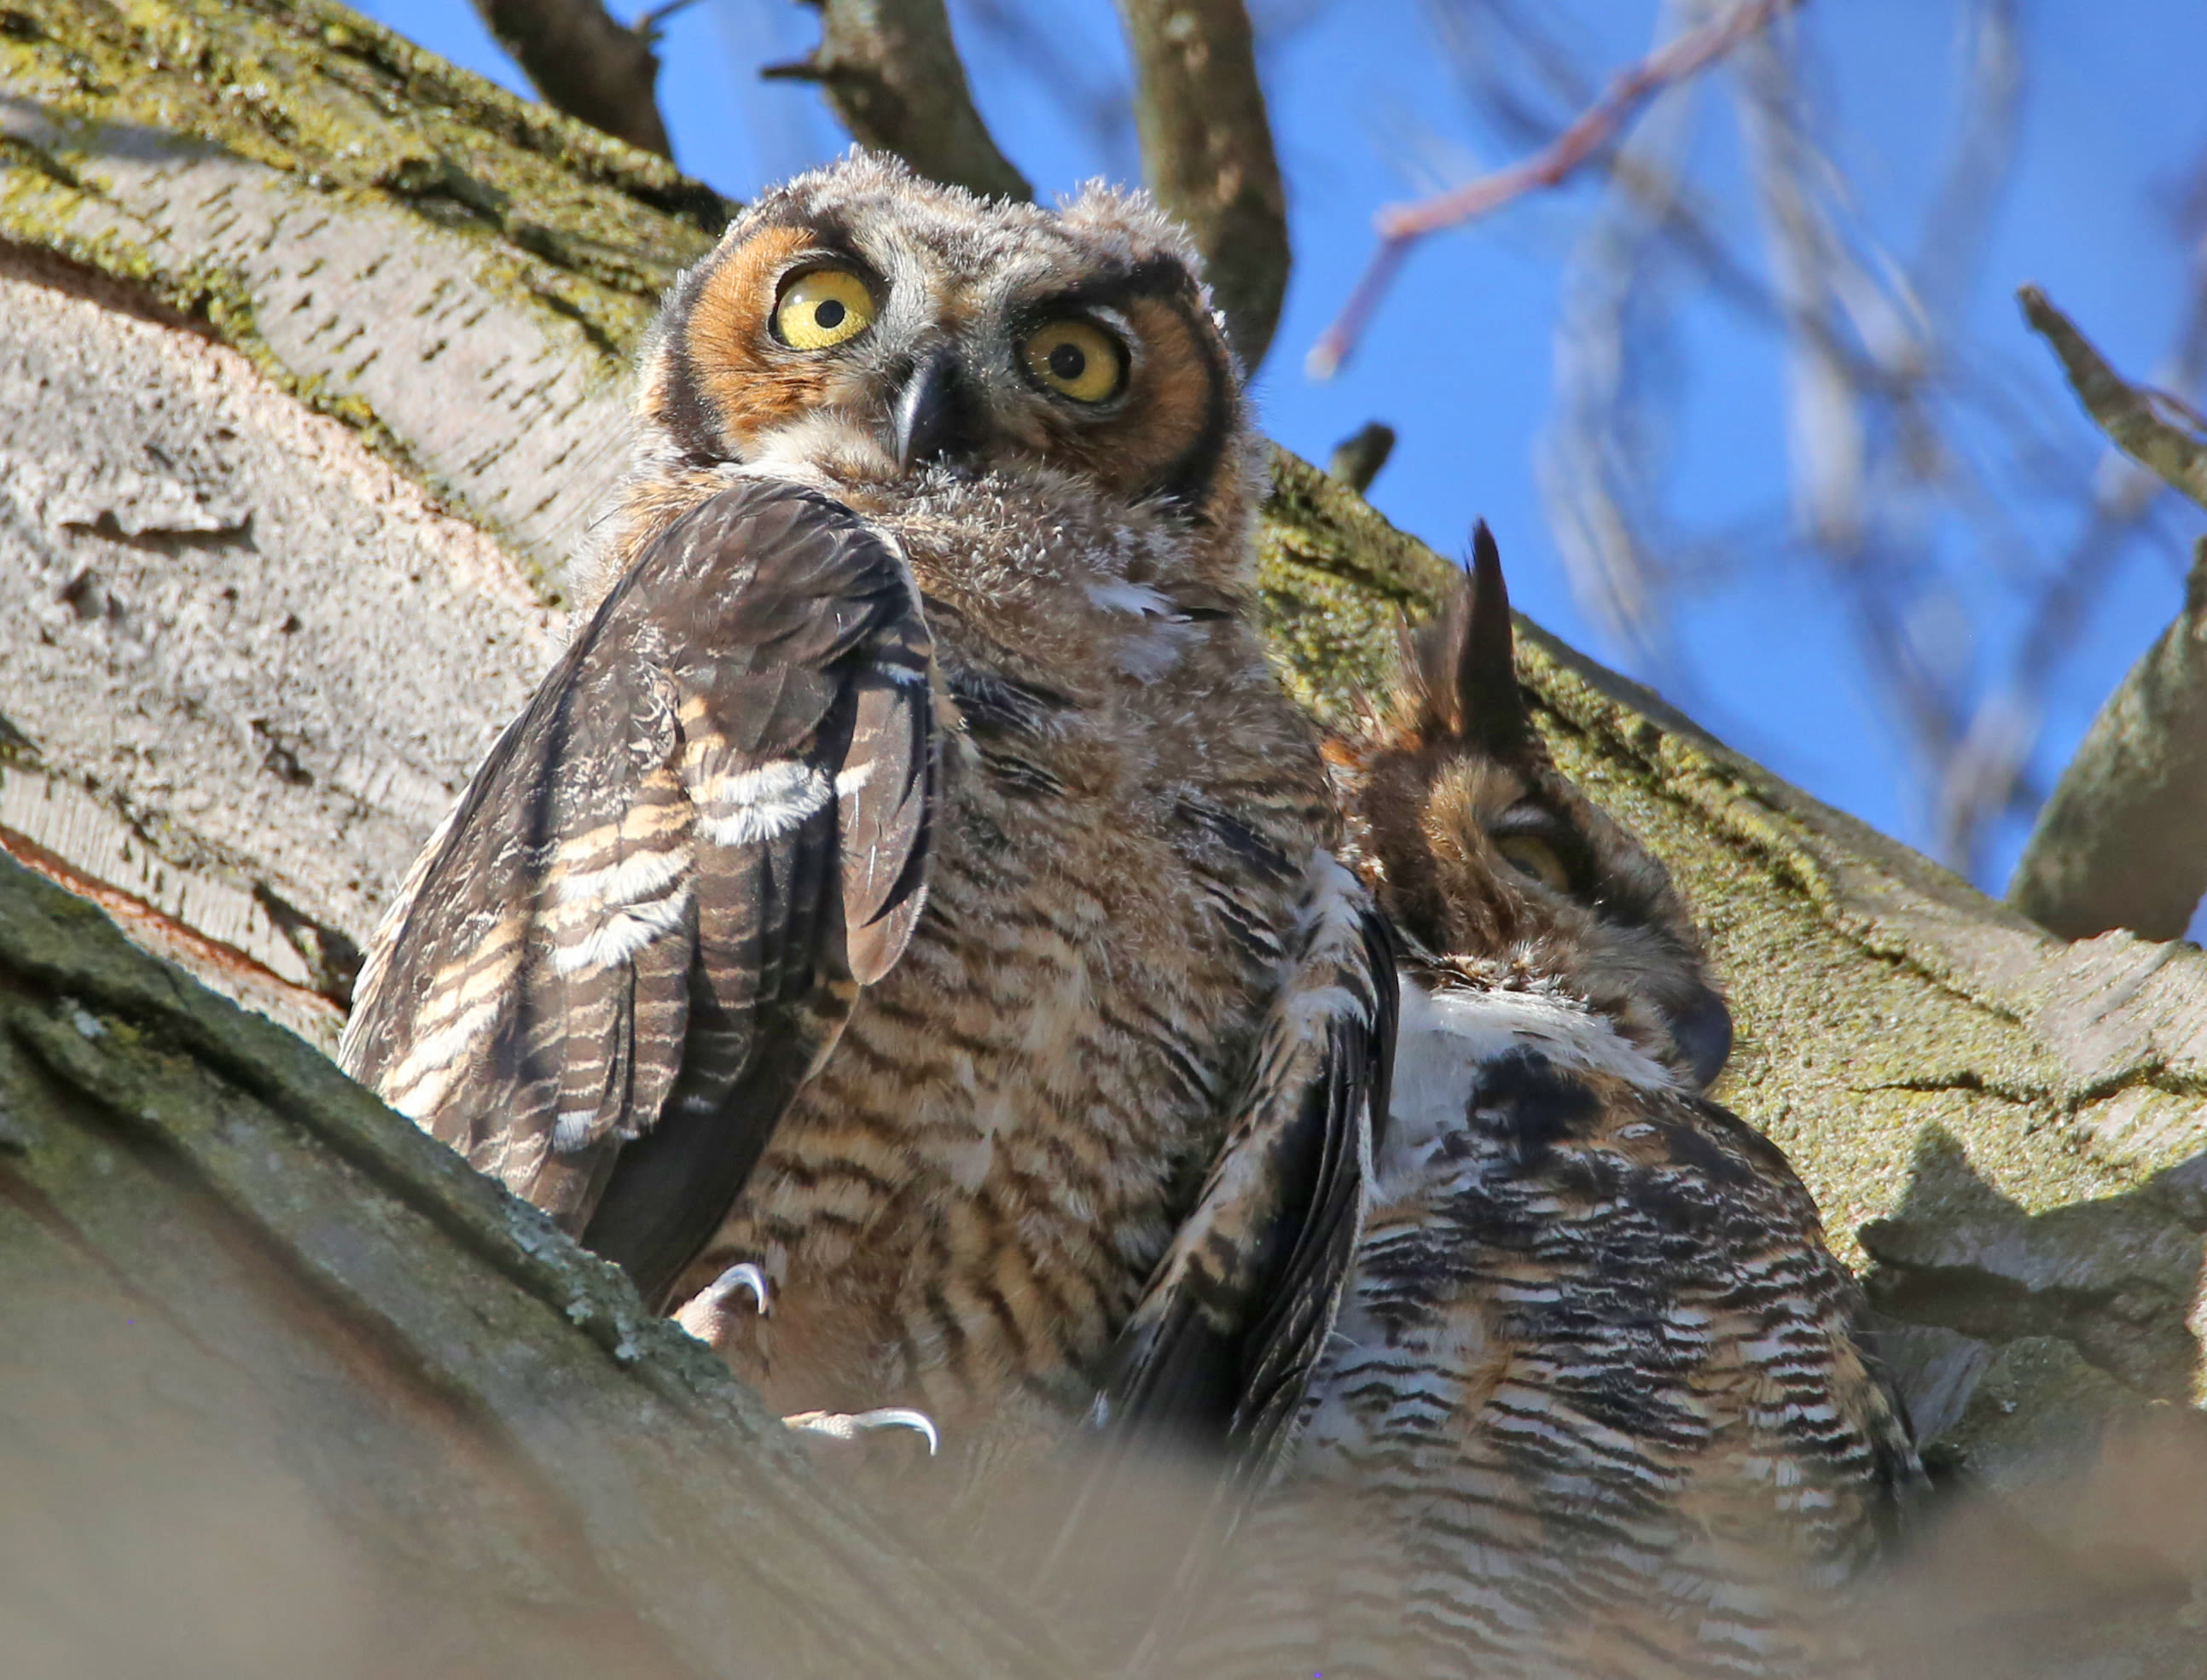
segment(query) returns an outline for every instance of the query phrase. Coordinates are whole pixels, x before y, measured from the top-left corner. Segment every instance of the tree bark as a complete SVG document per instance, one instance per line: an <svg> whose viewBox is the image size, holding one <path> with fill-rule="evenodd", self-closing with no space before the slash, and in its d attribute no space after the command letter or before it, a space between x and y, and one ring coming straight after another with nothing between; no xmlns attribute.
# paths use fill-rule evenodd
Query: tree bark
<svg viewBox="0 0 2207 1680"><path fill-rule="evenodd" d="M390 1113L291 1035L218 1000L132 947L91 907L0 859L0 1640L11 1673L483 1674L1032 1676L1049 1671L1040 1641L1020 1635L1012 1613L905 1553L852 1503L821 1481L784 1432L703 1347L643 1312L626 1281Z"/></svg>
<svg viewBox="0 0 2207 1680"><path fill-rule="evenodd" d="M164 958L324 1043L342 1013L345 944L362 944L415 847L551 656L569 575L625 449L625 359L661 288L716 235L728 206L665 164L501 92L319 0L3 0L0 42L0 844L96 900L158 956L126 952L97 915L0 868L0 1454L31 1443L0 1469L0 1555L76 1560L0 1575L1 1649L81 1580L117 1578L191 1612L189 1649L226 1673L284 1667L231 1591L272 1581L314 1622L325 1593L372 1640L417 1635L426 1670L472 1638L483 1672L510 1672L568 1635L595 1653L636 1646L640 1672L1032 1672L1033 1641L810 1479L755 1407L599 1268L341 1079L296 1037L209 998ZM2207 1183L2207 958L2120 933L2071 945L1733 753L1650 695L1526 625L1519 669L1562 765L1665 858L1698 910L1741 1027L1724 1097L1787 1150L1889 1318L1886 1345L1955 1472L2006 1489L2033 1485L2029 1438L2087 1435L2114 1403L2197 1405ZM1454 571L1331 477L1279 453L1257 578L1283 676L1322 715L1382 676L1397 613L1431 602ZM87 1605L53 1637L99 1657L125 1635ZM194 1545L218 1476L246 1510L220 1545ZM2168 1619L2092 1626L2104 1652L2172 1635ZM2157 1553L2182 1580L2207 1584L2207 1555L2172 1540Z"/></svg>

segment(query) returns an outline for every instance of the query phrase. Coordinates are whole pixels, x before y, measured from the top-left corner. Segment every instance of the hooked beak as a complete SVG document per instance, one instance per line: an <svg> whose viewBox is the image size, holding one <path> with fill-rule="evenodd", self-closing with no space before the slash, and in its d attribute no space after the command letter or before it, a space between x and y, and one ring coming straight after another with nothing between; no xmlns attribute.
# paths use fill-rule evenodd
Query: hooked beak
<svg viewBox="0 0 2207 1680"><path fill-rule="evenodd" d="M1687 1006L1672 1015L1670 1022L1673 1038L1684 1063L1684 1070L1698 1090L1707 1091L1722 1073L1732 1049L1733 1029L1729 1010L1720 994L1705 986Z"/></svg>
<svg viewBox="0 0 2207 1680"><path fill-rule="evenodd" d="M955 356L945 349L927 353L912 370L897 399L894 412L894 445L899 468L903 471L942 455L964 440L967 418L963 376Z"/></svg>

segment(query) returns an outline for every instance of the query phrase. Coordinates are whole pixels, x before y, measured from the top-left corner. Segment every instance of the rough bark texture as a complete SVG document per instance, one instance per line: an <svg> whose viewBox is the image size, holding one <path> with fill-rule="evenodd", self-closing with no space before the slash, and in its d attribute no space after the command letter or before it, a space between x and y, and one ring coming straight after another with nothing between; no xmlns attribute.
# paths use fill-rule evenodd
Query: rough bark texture
<svg viewBox="0 0 2207 1680"><path fill-rule="evenodd" d="M325 3L0 0L0 840L110 906L141 941L312 1036L334 1025L344 968L429 822L549 655L563 581L621 452L623 359L665 281L711 239L725 206L657 161L490 88ZM36 1145L0 1144L2 1406L35 1408L38 1480L1 1474L0 1557L36 1551L63 1508L127 1513L81 1544L152 1582L188 1545L132 1551L129 1534L181 1534L205 1484L129 1486L136 1431L232 1468L255 1501L233 1579L364 1582L366 1626L441 1627L462 1565L504 1571L484 1650L525 1653L566 1605L582 1627L649 1626L678 1672L710 1672L709 1624L844 1640L922 1671L1002 1672L1014 1659L920 1564L888 1559L841 1505L802 1510L801 1474L676 1336L631 1321L619 1288L270 1026L233 1014L11 874L0 897L0 1108ZM2000 1494L2043 1579L2083 1555L2073 1491L2132 1414L2196 1418L2207 1182L2207 958L2120 933L2068 946L1911 852L1785 786L1636 687L1527 626L1520 668L1563 764L1668 860L1703 918L1742 1029L1726 1097L1792 1155L1887 1316L1887 1346L1946 1466ZM1259 555L1263 596L1283 673L1321 713L1379 675L1397 611L1431 601L1450 569L1326 475L1283 454ZM2157 1599L2090 1598L2076 1636L2107 1659L2183 1647L2167 1597L2207 1589L2207 1539L2108 1500ZM2071 1671L2061 1641L2023 1639L2007 1673ZM372 1485L386 1473L449 1504L417 1522ZM651 1548L687 1534L703 1560L661 1580ZM260 1635L236 1615L203 1634L219 1654ZM628 1440L648 1412L665 1444ZM159 1589L196 1603L188 1571ZM141 1351L133 1316L168 1339Z"/></svg>
<svg viewBox="0 0 2207 1680"><path fill-rule="evenodd" d="M789 1438L705 1348L643 1312L627 1282L391 1114L291 1035L229 1005L129 945L92 907L0 859L0 1644L9 1674L712 1676L1038 1675L1044 1663L1005 1615L900 1551L849 1501L821 1482Z"/></svg>

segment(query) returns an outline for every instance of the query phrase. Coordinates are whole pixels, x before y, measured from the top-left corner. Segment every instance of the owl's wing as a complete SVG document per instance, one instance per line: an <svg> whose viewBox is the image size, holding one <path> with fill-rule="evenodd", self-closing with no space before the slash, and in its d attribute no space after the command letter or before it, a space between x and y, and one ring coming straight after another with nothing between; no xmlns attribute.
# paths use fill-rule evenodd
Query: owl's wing
<svg viewBox="0 0 2207 1680"><path fill-rule="evenodd" d="M1098 1450L1061 1534L1055 1557L1068 1561L1121 1545L1129 1527L1148 1533L1157 1574L1173 1578L1181 1560L1134 1504L1151 1497L1158 1459L1196 1454L1223 1469L1214 1487L1168 1520L1192 1519L1187 1551L1216 1545L1287 1444L1308 1381L1329 1337L1361 1232L1373 1152L1387 1115L1398 995L1392 934L1360 882L1328 854L1313 860L1298 945L1265 1025L1247 1095L1197 1199L1115 1345L1092 1416Z"/></svg>
<svg viewBox="0 0 2207 1680"><path fill-rule="evenodd" d="M900 558L889 541L832 500L784 484L742 483L685 515L647 547L494 747L380 929L340 1054L349 1071L632 1275L649 1300L665 1291L725 1216L789 1100L835 1038L857 987L880 978L900 956L923 903L935 756L928 631Z"/></svg>
<svg viewBox="0 0 2207 1680"><path fill-rule="evenodd" d="M1392 936L1361 882L1329 854L1315 858L1296 957L1265 1021L1251 1084L1203 1188L1115 1348L1098 1417L1111 1429L1228 1450L1238 1480L1258 1479L1282 1445L1332 1324L1361 1229L1371 1153L1385 1123L1397 1003Z"/></svg>

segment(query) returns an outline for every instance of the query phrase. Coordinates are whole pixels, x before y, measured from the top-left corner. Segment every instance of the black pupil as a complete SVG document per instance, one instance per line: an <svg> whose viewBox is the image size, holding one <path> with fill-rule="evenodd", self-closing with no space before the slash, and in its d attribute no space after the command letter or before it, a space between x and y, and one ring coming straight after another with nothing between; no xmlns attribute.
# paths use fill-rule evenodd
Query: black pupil
<svg viewBox="0 0 2207 1680"><path fill-rule="evenodd" d="M1079 380L1086 369L1087 359L1084 352L1072 342L1062 341L1051 349L1047 358L1047 363L1052 373L1060 380L1069 383Z"/></svg>
<svg viewBox="0 0 2207 1680"><path fill-rule="evenodd" d="M821 329L831 331L840 326L846 318L847 311L844 303L838 300L828 299L817 303L815 312L816 323Z"/></svg>

